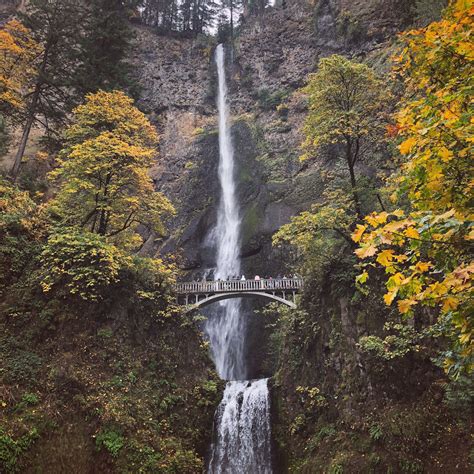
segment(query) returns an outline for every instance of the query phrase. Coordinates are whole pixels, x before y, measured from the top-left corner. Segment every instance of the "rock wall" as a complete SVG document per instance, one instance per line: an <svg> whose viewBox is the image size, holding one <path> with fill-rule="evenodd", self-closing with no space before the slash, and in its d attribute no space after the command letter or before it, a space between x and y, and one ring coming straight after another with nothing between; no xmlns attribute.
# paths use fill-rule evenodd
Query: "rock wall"
<svg viewBox="0 0 474 474"><path fill-rule="evenodd" d="M334 53L379 58L396 32L404 26L405 0L373 0L354 2L346 0L321 0L317 3L301 1L286 2L286 7L269 8L263 16L245 20L232 52L228 51L231 107L234 125L233 131L238 167L240 201L242 205L244 271L262 274L283 272L281 257L271 249L271 235L292 216L319 199L322 188L322 180L317 165L304 165L299 162L299 147L302 141L301 128L306 110L306 100L297 90L304 85L308 74L315 70L319 58ZM179 250L183 253L180 264L183 269L199 272L213 264L212 244L209 240L209 231L215 223L218 194L217 168L218 156L215 98L216 78L213 60L214 42L208 39L175 39L158 36L148 28L138 28L135 42L134 59L141 90L139 103L158 127L161 137L158 160L152 172L157 187L168 195L177 207L177 215L170 224L170 235L163 241L151 236L143 249L147 252Z"/></svg>

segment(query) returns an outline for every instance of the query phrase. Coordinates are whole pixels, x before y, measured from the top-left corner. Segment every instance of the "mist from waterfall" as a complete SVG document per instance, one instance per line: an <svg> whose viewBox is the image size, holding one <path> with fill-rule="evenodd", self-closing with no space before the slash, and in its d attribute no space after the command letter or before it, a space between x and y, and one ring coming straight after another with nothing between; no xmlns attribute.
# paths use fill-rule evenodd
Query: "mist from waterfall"
<svg viewBox="0 0 474 474"><path fill-rule="evenodd" d="M244 356L245 324L241 312L240 299L229 299L221 302L207 320L204 328L209 338L213 357L218 372L221 378L229 381L215 416L214 435L208 467L209 474L271 474L271 452L270 403L267 379L245 381L248 375ZM235 179L234 153L229 122L229 111L225 70L225 52L222 44L216 48L215 59L218 75L218 92L217 103L219 115L219 166L218 171L221 193L216 226L212 233L217 252L215 278L223 280L240 275L240 233L241 221L237 199Z"/></svg>

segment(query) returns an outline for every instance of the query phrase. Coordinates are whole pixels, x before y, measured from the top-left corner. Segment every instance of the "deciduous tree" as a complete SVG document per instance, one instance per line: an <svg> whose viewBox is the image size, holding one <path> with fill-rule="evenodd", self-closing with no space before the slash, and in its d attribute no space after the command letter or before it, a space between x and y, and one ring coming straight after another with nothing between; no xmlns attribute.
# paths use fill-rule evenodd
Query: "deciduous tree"
<svg viewBox="0 0 474 474"><path fill-rule="evenodd" d="M154 191L152 181L148 174L148 169L156 153L157 133L143 113L134 107L132 99L120 91L108 92L100 91L86 97L85 103L76 108L74 112L73 123L66 132L67 147L59 158L59 166L50 176L59 183L59 191L52 208L65 225L78 226L105 237L110 241L122 246L134 245L140 242L136 229L141 225L159 233L163 232L162 219L164 215L172 213L173 208L168 200L160 193Z"/></svg>
<svg viewBox="0 0 474 474"><path fill-rule="evenodd" d="M362 218L360 197L357 189L356 164L365 157L368 145L373 144L380 140L384 133L385 126L384 113L384 103L389 95L381 80L377 78L373 70L366 65L352 61L338 55L334 55L320 61L318 71L314 74L310 75L309 82L305 89L309 99L309 112L304 125L304 131L306 138L303 147L306 151L302 159L312 158L322 146L338 145L343 148L343 156L339 157L345 161L350 177L356 212Z"/></svg>
<svg viewBox="0 0 474 474"><path fill-rule="evenodd" d="M366 216L364 225L359 225L352 238L361 245L356 254L362 259L370 261L358 279L362 284L369 276L369 267L375 264L383 267L388 276L385 303L390 306L396 300L400 313L410 316L421 305L433 308L434 314L439 314L437 330L452 341L451 347L445 354L445 368L453 376L472 371L474 348L474 308L472 296L472 282L474 278L474 264L472 260L474 233L472 206L473 179L472 154L473 119L472 114L472 98L474 50L472 44L474 9L468 1L458 0L448 10L445 18L421 30L413 31L405 35L406 46L398 60L400 74L404 77L407 93L398 116L398 128L403 141L398 148L406 160L403 169L394 184L397 189L393 200L407 196L412 204L412 212L399 210Z"/></svg>

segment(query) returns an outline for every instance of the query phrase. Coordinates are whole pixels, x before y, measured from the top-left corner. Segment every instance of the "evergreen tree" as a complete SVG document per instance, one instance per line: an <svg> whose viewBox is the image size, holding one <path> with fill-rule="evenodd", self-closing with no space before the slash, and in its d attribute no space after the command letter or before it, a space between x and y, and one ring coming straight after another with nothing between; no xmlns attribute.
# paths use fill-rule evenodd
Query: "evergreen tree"
<svg viewBox="0 0 474 474"><path fill-rule="evenodd" d="M19 146L11 172L13 176L17 176L31 130L35 123L41 124L51 139L56 133L57 127L63 124L66 116L74 104L74 96L71 89L72 83L72 76L74 72L80 35L80 27L84 12L82 6L73 0L30 0L22 17L24 24L31 32L32 38L43 47L36 59L37 75L32 88L32 92L26 105L23 126L23 131Z"/></svg>
<svg viewBox="0 0 474 474"><path fill-rule="evenodd" d="M125 59L127 54L132 33L129 23L129 6L121 0L88 0L86 13L84 17L83 32L79 42L78 59L78 66L73 78L77 92L82 95L89 92L94 92L100 89L104 90L123 89L129 85L128 75L129 69Z"/></svg>

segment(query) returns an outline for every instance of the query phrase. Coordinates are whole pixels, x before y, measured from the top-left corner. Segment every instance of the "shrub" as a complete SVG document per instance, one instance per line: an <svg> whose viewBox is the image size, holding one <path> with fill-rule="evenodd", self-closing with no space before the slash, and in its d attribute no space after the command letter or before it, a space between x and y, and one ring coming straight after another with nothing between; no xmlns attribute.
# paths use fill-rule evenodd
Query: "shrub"
<svg viewBox="0 0 474 474"><path fill-rule="evenodd" d="M64 228L50 236L40 256L42 268L41 274L42 278L41 286L44 292L48 292L54 289L58 290L65 289L68 294L79 296L82 300L96 301L102 298L104 289L119 280L119 272L130 260L115 246L107 243L104 237L87 231L80 231L74 228Z"/></svg>
<svg viewBox="0 0 474 474"><path fill-rule="evenodd" d="M282 102L288 95L287 91L283 90L271 92L267 89L260 89L257 93L257 98L260 108L266 111L275 110Z"/></svg>
<svg viewBox="0 0 474 474"><path fill-rule="evenodd" d="M4 429L0 427L0 472L18 472L19 468L18 464L18 460L21 454L27 450L33 442L35 440L39 437L38 431L34 428L16 440L6 433Z"/></svg>
<svg viewBox="0 0 474 474"><path fill-rule="evenodd" d="M114 457L116 457L121 449L123 448L125 441L124 437L118 432L114 430L104 430L99 433L96 438L96 445L99 450L104 448Z"/></svg>
<svg viewBox="0 0 474 474"><path fill-rule="evenodd" d="M4 381L8 383L14 384L18 383L25 384L30 386L36 384L36 376L42 362L41 358L37 354L23 350L12 350L5 358L5 372Z"/></svg>

